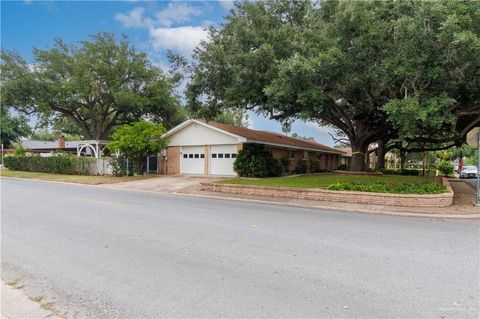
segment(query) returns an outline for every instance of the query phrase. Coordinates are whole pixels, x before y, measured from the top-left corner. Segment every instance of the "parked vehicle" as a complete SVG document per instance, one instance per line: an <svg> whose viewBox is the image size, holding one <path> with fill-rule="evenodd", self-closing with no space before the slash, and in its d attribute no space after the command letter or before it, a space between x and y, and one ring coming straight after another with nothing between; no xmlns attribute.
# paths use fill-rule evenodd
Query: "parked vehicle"
<svg viewBox="0 0 480 319"><path fill-rule="evenodd" d="M477 177L478 171L477 167L473 166L464 166L459 176L461 178L475 178Z"/></svg>

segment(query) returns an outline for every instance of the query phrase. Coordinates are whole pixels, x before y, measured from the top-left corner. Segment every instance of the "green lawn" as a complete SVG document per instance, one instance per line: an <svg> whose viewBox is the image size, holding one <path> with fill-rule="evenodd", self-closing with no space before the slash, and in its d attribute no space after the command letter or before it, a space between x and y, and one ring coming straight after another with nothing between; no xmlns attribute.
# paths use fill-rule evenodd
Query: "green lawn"
<svg viewBox="0 0 480 319"><path fill-rule="evenodd" d="M10 177L51 181L66 182L95 185L102 184L109 184L130 181L145 179L155 177L155 175L135 176L126 176L122 177L108 176L92 176L76 175L54 174L38 172L14 171L5 168L1 168L1 176L6 177Z"/></svg>
<svg viewBox="0 0 480 319"><path fill-rule="evenodd" d="M429 193L441 193L445 191L444 185L436 184L434 176L426 181L424 177L418 176L403 176L395 175L373 176L347 175L326 173L319 174L255 179L241 178L237 178L219 181L218 183L278 187L313 188L321 188L337 190L347 190L376 192L426 194ZM439 184L441 179L438 179Z"/></svg>

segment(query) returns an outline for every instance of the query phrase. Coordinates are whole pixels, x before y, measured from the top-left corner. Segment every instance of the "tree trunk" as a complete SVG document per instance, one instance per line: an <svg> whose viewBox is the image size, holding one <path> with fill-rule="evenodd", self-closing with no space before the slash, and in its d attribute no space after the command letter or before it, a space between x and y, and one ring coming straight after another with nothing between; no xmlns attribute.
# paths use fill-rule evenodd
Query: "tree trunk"
<svg viewBox="0 0 480 319"><path fill-rule="evenodd" d="M376 153L377 158L376 161L376 170L384 170L385 168L385 144L383 140L379 140L381 141L378 141L378 145Z"/></svg>
<svg viewBox="0 0 480 319"><path fill-rule="evenodd" d="M353 143L351 141L352 155L350 169L352 171L364 171L366 170L366 166L365 155L367 153L368 149L368 145L365 146L364 143L357 143L359 142Z"/></svg>
<svg viewBox="0 0 480 319"><path fill-rule="evenodd" d="M406 154L405 150L401 149L400 152L400 169L403 170L405 169L406 155Z"/></svg>

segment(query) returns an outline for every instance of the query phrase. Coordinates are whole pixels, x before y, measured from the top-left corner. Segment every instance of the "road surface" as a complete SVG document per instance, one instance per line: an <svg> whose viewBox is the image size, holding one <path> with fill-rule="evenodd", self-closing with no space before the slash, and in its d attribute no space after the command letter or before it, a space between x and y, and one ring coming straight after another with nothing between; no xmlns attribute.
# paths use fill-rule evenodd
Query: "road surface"
<svg viewBox="0 0 480 319"><path fill-rule="evenodd" d="M56 309L66 311L69 318L86 317L97 318L224 317L390 317L431 318L450 317L477 318L479 311L479 228L475 222L459 222L334 212L180 196L114 190L98 187L49 183L37 181L2 179L2 276L3 280L20 279L26 294L54 301Z"/></svg>

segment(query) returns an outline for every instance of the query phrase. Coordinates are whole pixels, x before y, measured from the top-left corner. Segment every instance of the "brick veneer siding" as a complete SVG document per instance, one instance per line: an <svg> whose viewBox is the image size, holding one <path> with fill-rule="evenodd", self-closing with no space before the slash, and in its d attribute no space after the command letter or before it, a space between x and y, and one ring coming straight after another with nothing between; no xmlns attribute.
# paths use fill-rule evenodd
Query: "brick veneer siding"
<svg viewBox="0 0 480 319"><path fill-rule="evenodd" d="M162 164L163 168L163 172L161 173L168 175L173 175L180 174L180 147L176 146L172 146L167 148L167 160Z"/></svg>
<svg viewBox="0 0 480 319"><path fill-rule="evenodd" d="M350 203L380 205L389 206L426 207L445 207L453 205L453 191L447 179L442 178L442 182L446 186L447 192L440 194L425 195L405 194L372 193L368 192L333 191L321 189L293 188L277 187L268 187L244 185L225 184L215 183L201 183L201 190L237 194L300 199L320 201L329 201Z"/></svg>
<svg viewBox="0 0 480 319"><path fill-rule="evenodd" d="M289 171L290 173L293 172L298 165L300 161L306 161L307 165L307 172L312 173L317 171L332 170L336 169L339 165L340 161L340 155L336 154L320 153L320 157L317 161L316 156L316 152L308 151L308 158L304 159L304 150L293 150L294 154L294 158L290 158ZM272 154L274 158L280 159L288 155L289 151L288 149L284 148L268 147ZM327 156L329 165L327 166Z"/></svg>

